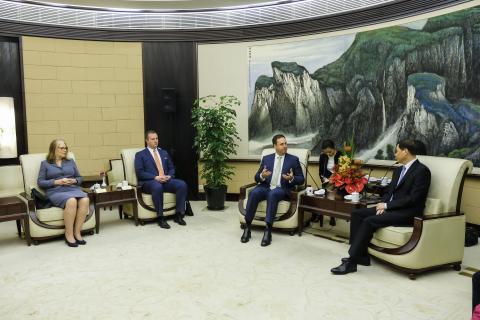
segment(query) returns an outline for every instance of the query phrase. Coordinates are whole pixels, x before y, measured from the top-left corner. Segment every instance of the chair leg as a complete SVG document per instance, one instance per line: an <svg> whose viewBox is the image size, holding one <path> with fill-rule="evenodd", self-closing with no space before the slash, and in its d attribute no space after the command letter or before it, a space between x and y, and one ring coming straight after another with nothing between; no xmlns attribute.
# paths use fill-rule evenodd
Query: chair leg
<svg viewBox="0 0 480 320"><path fill-rule="evenodd" d="M410 280L416 280L416 274L412 273L411 272L408 276Z"/></svg>
<svg viewBox="0 0 480 320"><path fill-rule="evenodd" d="M459 263L457 263L453 265L453 269L456 271L460 271L461 269L461 264Z"/></svg>

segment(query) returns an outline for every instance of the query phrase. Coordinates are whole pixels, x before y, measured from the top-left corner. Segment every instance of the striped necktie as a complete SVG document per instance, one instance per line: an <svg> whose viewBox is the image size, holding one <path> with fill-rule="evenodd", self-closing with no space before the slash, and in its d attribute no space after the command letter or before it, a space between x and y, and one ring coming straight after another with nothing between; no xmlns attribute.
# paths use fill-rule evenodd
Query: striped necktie
<svg viewBox="0 0 480 320"><path fill-rule="evenodd" d="M157 169L159 173L159 176L164 176L164 172L163 167L160 160L157 149L155 149L153 150L154 160L156 164L157 168Z"/></svg>

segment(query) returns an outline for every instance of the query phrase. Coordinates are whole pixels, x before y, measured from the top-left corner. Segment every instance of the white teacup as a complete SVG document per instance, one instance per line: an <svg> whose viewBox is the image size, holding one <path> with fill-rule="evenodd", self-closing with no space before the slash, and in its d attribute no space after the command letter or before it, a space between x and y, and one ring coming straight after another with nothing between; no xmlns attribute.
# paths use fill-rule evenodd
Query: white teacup
<svg viewBox="0 0 480 320"><path fill-rule="evenodd" d="M351 201L354 202L359 202L360 198L360 194L358 192L355 192L351 193Z"/></svg>
<svg viewBox="0 0 480 320"><path fill-rule="evenodd" d="M129 185L127 180L123 180L122 183L122 187L127 187Z"/></svg>
<svg viewBox="0 0 480 320"><path fill-rule="evenodd" d="M316 195L320 195L321 196L325 195L326 191L325 189L320 189L314 192Z"/></svg>
<svg viewBox="0 0 480 320"><path fill-rule="evenodd" d="M313 187L307 187L306 190L306 194L309 195L313 195Z"/></svg>

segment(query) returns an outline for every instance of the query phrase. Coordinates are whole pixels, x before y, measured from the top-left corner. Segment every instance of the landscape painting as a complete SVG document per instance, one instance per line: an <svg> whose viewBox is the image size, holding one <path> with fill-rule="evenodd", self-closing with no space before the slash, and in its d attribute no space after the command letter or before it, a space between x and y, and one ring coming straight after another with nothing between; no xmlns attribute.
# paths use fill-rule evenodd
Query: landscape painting
<svg viewBox="0 0 480 320"><path fill-rule="evenodd" d="M250 78L248 131L249 141L249 154L260 154L262 149L271 145L271 137L276 133L286 134L290 147L306 147L311 149L313 155L319 155L321 140L329 138L340 144L353 138L356 146L358 156L364 159L392 159L394 147L397 141L404 138L415 138L425 142L428 154L469 159L478 167L480 160L480 6L407 24L351 34L303 41L296 41L272 45L254 46L249 47L249 74Z"/></svg>

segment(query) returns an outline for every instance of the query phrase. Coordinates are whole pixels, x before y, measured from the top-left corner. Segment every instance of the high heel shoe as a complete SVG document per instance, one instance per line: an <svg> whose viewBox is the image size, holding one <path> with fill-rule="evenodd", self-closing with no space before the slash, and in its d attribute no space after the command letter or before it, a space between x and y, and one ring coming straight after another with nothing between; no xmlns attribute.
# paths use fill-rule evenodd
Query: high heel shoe
<svg viewBox="0 0 480 320"><path fill-rule="evenodd" d="M86 241L82 239L83 240L79 240L75 238L77 246L78 245L86 245L87 242Z"/></svg>
<svg viewBox="0 0 480 320"><path fill-rule="evenodd" d="M74 243L69 242L65 237L65 243L70 247L78 247L78 245L75 241Z"/></svg>

